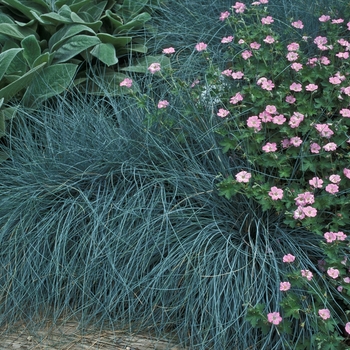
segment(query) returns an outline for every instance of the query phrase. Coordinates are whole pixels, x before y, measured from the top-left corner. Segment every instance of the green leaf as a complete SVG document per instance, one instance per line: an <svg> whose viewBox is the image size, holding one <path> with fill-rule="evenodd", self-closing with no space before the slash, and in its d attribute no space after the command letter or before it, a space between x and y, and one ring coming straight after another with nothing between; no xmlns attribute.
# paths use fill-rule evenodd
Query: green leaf
<svg viewBox="0 0 350 350"><path fill-rule="evenodd" d="M34 61L33 66L34 67L35 67L43 63L51 64L51 62L53 58L54 54L50 54L47 52L41 55Z"/></svg>
<svg viewBox="0 0 350 350"><path fill-rule="evenodd" d="M101 41L103 43L109 43L114 45L115 46L120 46L124 47L125 46L132 41L132 37L127 36L125 37L120 37L122 36L117 37L109 34L104 33L101 33L97 34L97 36Z"/></svg>
<svg viewBox="0 0 350 350"><path fill-rule="evenodd" d="M92 5L90 0L86 0L86 5L82 7L80 11L86 13L90 15L93 20L99 20L108 3L108 1L100 1L96 4Z"/></svg>
<svg viewBox="0 0 350 350"><path fill-rule="evenodd" d="M14 48L5 51L0 54L0 80L2 79L11 63L14 58L18 53L19 52L23 50L24 49L18 48Z"/></svg>
<svg viewBox="0 0 350 350"><path fill-rule="evenodd" d="M22 40L21 43L22 48L24 49L23 54L23 55L27 62L30 68L31 67L32 69L34 61L39 57L41 53L41 49L39 44L37 40L34 35L30 35Z"/></svg>
<svg viewBox="0 0 350 350"><path fill-rule="evenodd" d="M95 32L89 27L82 24L66 24L54 34L51 37L48 44L49 48L51 52L55 51L59 46L61 46L64 41L80 33L85 32L89 32L95 35Z"/></svg>
<svg viewBox="0 0 350 350"><path fill-rule="evenodd" d="M65 62L82 52L92 47L101 43L100 39L95 36L83 35L78 35L69 39L55 52L54 61L56 63Z"/></svg>
<svg viewBox="0 0 350 350"><path fill-rule="evenodd" d="M118 33L133 30L138 30L143 28L145 23L146 22L150 20L152 18L150 14L146 13L142 13L134 18L133 20L123 25L118 27L114 32L114 33Z"/></svg>
<svg viewBox="0 0 350 350"><path fill-rule="evenodd" d="M4 23L0 23L0 34L3 34L8 36L14 39L21 40L28 36L33 35L37 38L39 38L38 37L37 33L33 30L29 28L25 27L22 27L17 24Z"/></svg>
<svg viewBox="0 0 350 350"><path fill-rule="evenodd" d="M33 1L23 0L19 1L15 0L2 0L1 2L17 10L23 14L28 18L32 20L33 19L34 19L32 12L36 12L40 14L48 12L50 10L49 7L45 1L41 0L31 0Z"/></svg>
<svg viewBox="0 0 350 350"><path fill-rule="evenodd" d="M93 56L97 58L108 66L110 66L118 63L118 58L117 58L115 53L115 49L113 45L108 43L103 43L96 45L90 52Z"/></svg>
<svg viewBox="0 0 350 350"><path fill-rule="evenodd" d="M27 106L31 107L38 103L43 101L50 97L57 95L64 91L72 82L78 66L74 64L70 63L66 63L62 64L58 64L47 67L44 68L40 75L35 78L27 89L23 97L23 103Z"/></svg>
<svg viewBox="0 0 350 350"><path fill-rule="evenodd" d="M34 68L33 68L25 74L16 80L0 90L0 98L4 98L5 102L7 102L14 96L23 89L30 84L30 83L34 78L40 71L46 63L44 63Z"/></svg>
<svg viewBox="0 0 350 350"><path fill-rule="evenodd" d="M13 106L11 107L3 108L0 110L0 114L4 117L5 120L10 120L14 118L17 112L18 108L18 106ZM3 101L3 97L1 100ZM0 106L1 108L1 104Z"/></svg>

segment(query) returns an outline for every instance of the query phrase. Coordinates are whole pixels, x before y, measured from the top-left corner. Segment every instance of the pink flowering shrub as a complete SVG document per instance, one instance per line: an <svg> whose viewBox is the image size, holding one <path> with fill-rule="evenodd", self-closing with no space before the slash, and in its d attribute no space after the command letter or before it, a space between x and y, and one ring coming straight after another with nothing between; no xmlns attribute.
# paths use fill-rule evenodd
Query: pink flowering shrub
<svg viewBox="0 0 350 350"><path fill-rule="evenodd" d="M268 12L267 2L256 1L252 5L236 3L225 21L235 35L229 46L225 46L229 57L233 57L231 64L236 73L224 74L226 96L217 108L226 108L230 113L217 131L223 138L221 142L225 152L248 160L248 165L223 179L218 186L221 195L232 198L238 193L258 202L264 210L273 211L282 218L284 224L292 228L301 227L320 237L320 245L324 253L324 266L317 272L306 266L300 266L291 252L283 257L283 262L290 271L278 284L278 289L283 295L281 310L274 309L267 313L264 305L253 305L247 319L263 328L269 323L286 331L287 318L302 319L302 313L314 316L318 331L319 344L335 341L328 331L334 331L338 322L349 326L349 319L343 315L337 315L332 305L334 298L342 299L345 310L350 310L350 285L344 281L350 281L350 264L345 258L350 253L348 236L350 223L350 156L350 79L349 75L350 25L350 15L346 20L326 14L319 16L320 30L314 37L304 35L304 22L295 18L290 24L291 32L297 35L288 42L281 40L279 34L274 30L275 20ZM312 291L316 301L314 307L308 308L293 293L294 287ZM319 277L321 273L334 292L334 297L315 292L319 287Z"/></svg>

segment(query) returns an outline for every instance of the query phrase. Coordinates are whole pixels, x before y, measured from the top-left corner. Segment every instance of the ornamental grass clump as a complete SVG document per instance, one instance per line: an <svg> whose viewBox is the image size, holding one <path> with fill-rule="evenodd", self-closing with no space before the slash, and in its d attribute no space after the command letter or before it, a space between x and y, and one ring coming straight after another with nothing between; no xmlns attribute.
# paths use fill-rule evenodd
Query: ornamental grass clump
<svg viewBox="0 0 350 350"><path fill-rule="evenodd" d="M295 339L309 339L313 333L309 327L291 329L291 334L282 337L271 329L266 336L244 319L252 305L267 304L271 310L277 310L282 295L275 281L282 281L289 268L279 258L292 251L302 270L312 266L321 254L316 238L301 227L291 229L285 226L273 212L263 212L257 202L242 195L237 195L235 202L220 196L215 186L219 174L234 173L250 165L246 160L222 153L215 131L218 126L216 117L210 118L211 107L202 106L196 113L198 102L191 103L191 93L184 89L164 104L165 98L135 100L139 86L149 86L156 79L159 92L168 85L157 78L158 71L147 75L141 85L133 75L124 88L135 91L129 96L99 98L69 93L36 111L20 110L2 150L10 156L1 166L0 179L1 196L0 201L0 278L1 286L0 305L1 325L13 325L19 320L24 320L30 328L48 321L76 319L83 325L91 323L98 327L126 328L132 331L154 330L158 336L171 333L182 344L194 349L245 348L255 345L262 349L281 348ZM305 293L297 289L294 293L299 300ZM184 115L191 104L192 115ZM323 291L331 292L325 284ZM151 90L144 95L152 96Z"/></svg>

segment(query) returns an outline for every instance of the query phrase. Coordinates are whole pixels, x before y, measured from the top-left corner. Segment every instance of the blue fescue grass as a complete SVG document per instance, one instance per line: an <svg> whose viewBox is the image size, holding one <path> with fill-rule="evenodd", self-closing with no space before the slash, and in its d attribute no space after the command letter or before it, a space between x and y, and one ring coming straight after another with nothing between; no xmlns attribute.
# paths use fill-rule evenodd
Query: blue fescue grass
<svg viewBox="0 0 350 350"><path fill-rule="evenodd" d="M149 125L144 112L129 96L97 98L70 93L35 111L20 110L4 149L11 156L0 168L0 272L0 324L4 326L23 319L31 326L49 318L56 320L75 317L83 324L114 328L119 327L141 330L153 329L157 335L175 334L178 341L192 349L244 349L254 346L264 349L292 349L293 339L311 337L311 329L306 322L302 329L296 320L290 339L282 338L272 329L265 337L244 320L249 305L267 302L269 312L275 310L281 300L278 284L285 269L281 256L291 252L296 256L301 268L313 268L315 274L319 257L318 238L300 229L292 230L284 227L279 216L269 212L263 213L258 206L242 197L229 201L218 195L216 188L218 174L228 175L248 166L243 160L223 155L214 130L216 123L209 106L193 107L191 116L185 118L183 102L189 103L191 96L179 95L173 100L174 107L162 117L161 122ZM157 114L151 100L147 108ZM167 117L172 120L172 128L167 127Z"/></svg>

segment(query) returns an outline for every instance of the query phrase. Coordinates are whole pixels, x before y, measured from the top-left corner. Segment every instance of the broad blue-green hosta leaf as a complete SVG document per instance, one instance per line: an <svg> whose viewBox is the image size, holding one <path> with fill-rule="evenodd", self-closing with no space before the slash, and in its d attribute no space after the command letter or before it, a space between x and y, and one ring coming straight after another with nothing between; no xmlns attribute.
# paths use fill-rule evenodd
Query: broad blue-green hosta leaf
<svg viewBox="0 0 350 350"><path fill-rule="evenodd" d="M65 62L84 51L92 47L101 43L100 39L95 36L83 35L77 35L67 40L56 52L54 58L55 63Z"/></svg>
<svg viewBox="0 0 350 350"><path fill-rule="evenodd" d="M31 83L27 89L23 97L23 103L27 106L32 106L49 98L50 97L57 95L64 91L72 82L77 69L78 65L70 63L64 63L49 66L44 68L41 72Z"/></svg>
<svg viewBox="0 0 350 350"><path fill-rule="evenodd" d="M19 52L23 50L22 48L14 48L5 51L0 54L0 80L2 79L11 63L14 58Z"/></svg>
<svg viewBox="0 0 350 350"><path fill-rule="evenodd" d="M0 99L4 98L5 103L7 102L19 92L27 87L31 82L34 78L46 64L47 63L44 63L32 69L5 87L0 90Z"/></svg>
<svg viewBox="0 0 350 350"><path fill-rule="evenodd" d="M41 49L37 39L36 39L34 35L30 35L22 40L21 43L22 48L24 49L23 54L23 55L27 62L30 68L31 67L32 69L34 61L41 55Z"/></svg>
<svg viewBox="0 0 350 350"><path fill-rule="evenodd" d="M115 49L113 45L109 43L102 43L97 45L89 52L93 55L93 56L97 58L108 66L110 66L118 63L118 59L116 56Z"/></svg>

